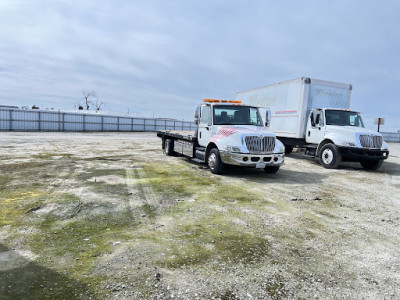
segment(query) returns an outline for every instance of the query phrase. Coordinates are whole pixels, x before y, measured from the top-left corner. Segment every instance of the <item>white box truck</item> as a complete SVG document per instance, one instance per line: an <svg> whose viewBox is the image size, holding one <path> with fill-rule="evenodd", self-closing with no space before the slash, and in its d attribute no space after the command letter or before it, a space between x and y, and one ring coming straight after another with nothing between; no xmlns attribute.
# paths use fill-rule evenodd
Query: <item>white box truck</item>
<svg viewBox="0 0 400 300"><path fill-rule="evenodd" d="M388 148L380 133L365 128L360 113L350 110L350 99L353 85L303 77L296 79L236 93L236 99L250 105L265 107L269 107L272 115L270 128L284 144L286 154L290 154L294 147L305 148L306 155L318 157L322 166L326 168L337 168L342 161L359 161L363 168L369 170L377 170L382 164L383 160L387 158L389 154Z"/></svg>
<svg viewBox="0 0 400 300"><path fill-rule="evenodd" d="M270 113L268 109L265 116L267 120L264 124L258 107L242 105L240 101L230 100L204 99L203 104L197 106L195 113L195 121L197 128L195 132L166 130L158 131L156 135L162 139L162 147L167 155L173 155L177 154L189 157L200 163L206 163L213 174L223 174L224 165L231 165L247 167L262 168L268 173L276 173L284 162L284 146L267 127L270 117Z"/></svg>

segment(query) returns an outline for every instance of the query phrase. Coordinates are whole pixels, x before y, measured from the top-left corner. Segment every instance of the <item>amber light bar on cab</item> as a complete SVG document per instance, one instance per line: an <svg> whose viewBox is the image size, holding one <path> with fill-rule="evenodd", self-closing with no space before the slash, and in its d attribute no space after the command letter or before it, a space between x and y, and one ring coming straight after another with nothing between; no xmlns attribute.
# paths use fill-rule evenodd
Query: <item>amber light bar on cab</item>
<svg viewBox="0 0 400 300"><path fill-rule="evenodd" d="M203 99L203 102L214 103L228 103L237 104L241 104L242 102L238 100L226 100L210 99Z"/></svg>

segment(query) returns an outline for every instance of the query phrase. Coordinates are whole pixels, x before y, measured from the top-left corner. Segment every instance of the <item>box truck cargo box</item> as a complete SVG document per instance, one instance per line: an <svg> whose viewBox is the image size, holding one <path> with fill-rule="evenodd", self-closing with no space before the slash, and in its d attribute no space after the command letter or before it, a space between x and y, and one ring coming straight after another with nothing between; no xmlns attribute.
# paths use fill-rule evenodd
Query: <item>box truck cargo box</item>
<svg viewBox="0 0 400 300"><path fill-rule="evenodd" d="M295 138L304 138L306 122L304 121L311 108L325 108L350 109L350 100L352 88L351 84L339 83L330 81L318 80L307 78L299 78L297 79L237 93L236 99L248 104L263 107L269 107L271 111L272 120L269 128L279 136Z"/></svg>

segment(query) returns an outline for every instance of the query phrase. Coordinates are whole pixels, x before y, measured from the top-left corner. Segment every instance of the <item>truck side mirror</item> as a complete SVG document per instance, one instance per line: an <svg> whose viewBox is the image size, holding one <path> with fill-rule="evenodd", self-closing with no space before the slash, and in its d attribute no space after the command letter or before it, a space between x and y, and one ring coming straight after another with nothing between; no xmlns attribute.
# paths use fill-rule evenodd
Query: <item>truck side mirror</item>
<svg viewBox="0 0 400 300"><path fill-rule="evenodd" d="M310 114L310 116L311 126L314 127L315 127L314 115L312 111Z"/></svg>
<svg viewBox="0 0 400 300"><path fill-rule="evenodd" d="M317 114L315 123L319 125L320 125L320 114Z"/></svg>
<svg viewBox="0 0 400 300"><path fill-rule="evenodd" d="M195 113L194 120L194 122L197 126L199 123L199 117L200 111L200 107L197 107Z"/></svg>
<svg viewBox="0 0 400 300"><path fill-rule="evenodd" d="M266 112L266 119L265 126L268 127L270 126L271 117L271 113L270 109L267 109Z"/></svg>

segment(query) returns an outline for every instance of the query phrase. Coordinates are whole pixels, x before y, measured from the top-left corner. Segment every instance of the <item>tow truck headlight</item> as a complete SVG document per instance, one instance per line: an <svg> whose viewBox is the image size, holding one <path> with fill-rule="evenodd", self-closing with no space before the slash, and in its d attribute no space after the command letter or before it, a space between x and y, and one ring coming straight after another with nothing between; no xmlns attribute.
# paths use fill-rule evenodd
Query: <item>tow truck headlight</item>
<svg viewBox="0 0 400 300"><path fill-rule="evenodd" d="M342 145L344 146L351 147L356 147L356 144L353 142L344 141L343 143L342 141Z"/></svg>
<svg viewBox="0 0 400 300"><path fill-rule="evenodd" d="M240 147L232 146L224 146L225 150L231 152L242 152Z"/></svg>

